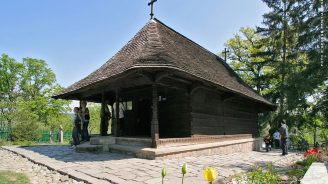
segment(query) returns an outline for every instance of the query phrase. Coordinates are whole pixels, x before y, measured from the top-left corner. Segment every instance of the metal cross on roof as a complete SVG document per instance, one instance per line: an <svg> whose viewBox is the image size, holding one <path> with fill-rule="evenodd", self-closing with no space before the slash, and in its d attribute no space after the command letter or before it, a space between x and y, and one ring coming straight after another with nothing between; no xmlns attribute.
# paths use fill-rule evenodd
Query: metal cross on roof
<svg viewBox="0 0 328 184"><path fill-rule="evenodd" d="M227 59L227 53L230 51L226 48L225 47L223 52L222 52L224 55L224 60L226 63Z"/></svg>
<svg viewBox="0 0 328 184"><path fill-rule="evenodd" d="M149 1L148 6L152 6L151 7L150 19L153 19L153 14L154 16L153 9L153 4L158 0L150 0L150 3Z"/></svg>

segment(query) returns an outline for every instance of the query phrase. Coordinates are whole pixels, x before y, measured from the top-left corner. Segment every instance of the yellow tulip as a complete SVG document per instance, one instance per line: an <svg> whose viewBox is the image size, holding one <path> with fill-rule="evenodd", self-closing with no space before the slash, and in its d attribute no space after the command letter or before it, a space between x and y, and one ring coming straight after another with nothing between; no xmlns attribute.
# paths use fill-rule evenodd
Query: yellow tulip
<svg viewBox="0 0 328 184"><path fill-rule="evenodd" d="M181 169L183 177L182 175L182 184L184 183L184 176L187 172L187 165L185 164L184 163Z"/></svg>
<svg viewBox="0 0 328 184"><path fill-rule="evenodd" d="M183 175L187 173L187 165L185 164L184 163L181 170Z"/></svg>
<svg viewBox="0 0 328 184"><path fill-rule="evenodd" d="M167 172L165 167L163 168L162 169L162 173L161 174L163 179L167 174Z"/></svg>
<svg viewBox="0 0 328 184"><path fill-rule="evenodd" d="M164 183L164 178L167 174L166 168L164 168L166 167L162 168L162 173L161 171L162 179L162 184Z"/></svg>
<svg viewBox="0 0 328 184"><path fill-rule="evenodd" d="M216 179L218 175L218 171L214 168L208 167L207 166L203 172L203 176L205 180L211 183Z"/></svg>

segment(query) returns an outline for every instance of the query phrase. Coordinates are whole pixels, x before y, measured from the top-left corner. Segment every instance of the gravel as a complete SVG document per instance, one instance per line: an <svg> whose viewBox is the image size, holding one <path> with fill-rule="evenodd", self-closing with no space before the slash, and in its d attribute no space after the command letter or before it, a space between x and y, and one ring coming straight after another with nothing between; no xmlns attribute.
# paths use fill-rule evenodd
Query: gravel
<svg viewBox="0 0 328 184"><path fill-rule="evenodd" d="M46 167L36 164L21 156L16 154L0 148L0 170L6 170L13 171L25 174L29 179L31 184L50 184L48 183L55 184L61 183L66 184L82 184L85 182L80 182L75 180L71 178L70 179L68 175L63 175L55 171L51 170L50 170Z"/></svg>

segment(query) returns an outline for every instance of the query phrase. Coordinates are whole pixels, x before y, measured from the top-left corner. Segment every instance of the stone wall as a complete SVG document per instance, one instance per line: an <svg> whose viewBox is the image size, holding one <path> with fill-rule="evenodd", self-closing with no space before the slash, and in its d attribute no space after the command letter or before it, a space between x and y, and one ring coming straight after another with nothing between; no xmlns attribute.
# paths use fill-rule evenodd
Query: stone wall
<svg viewBox="0 0 328 184"><path fill-rule="evenodd" d="M235 135L209 135L199 135L190 137L178 138L171 138L159 139L157 143L158 144L158 148L161 147L179 146L195 144L202 144L209 143L226 141L237 140L252 138L252 134L237 134Z"/></svg>
<svg viewBox="0 0 328 184"><path fill-rule="evenodd" d="M197 156L215 155L228 154L239 152L261 151L260 150L261 139L259 138L252 138L248 139L236 140L230 141L226 141L218 143L214 143L202 144L192 145L192 147L186 147L185 151L181 146L181 149L172 150L172 152L161 153L155 151L154 159L173 158L179 158Z"/></svg>

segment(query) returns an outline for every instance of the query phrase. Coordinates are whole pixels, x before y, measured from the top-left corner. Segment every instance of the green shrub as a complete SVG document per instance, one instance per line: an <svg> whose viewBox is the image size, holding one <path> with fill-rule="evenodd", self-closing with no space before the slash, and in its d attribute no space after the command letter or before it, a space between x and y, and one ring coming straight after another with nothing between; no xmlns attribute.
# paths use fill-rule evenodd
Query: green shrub
<svg viewBox="0 0 328 184"><path fill-rule="evenodd" d="M1 146L5 145L5 141L0 139L0 146Z"/></svg>
<svg viewBox="0 0 328 184"><path fill-rule="evenodd" d="M282 183L281 177L278 174L271 163L269 163L268 165L267 163L267 168L268 169L264 170L260 167L254 166L252 169L252 171L246 173L247 183L252 184L264 183L269 184L273 184Z"/></svg>
<svg viewBox="0 0 328 184"><path fill-rule="evenodd" d="M16 123L13 128L11 133L11 137L14 142L27 141L35 141L40 138L41 135L39 130L39 126L37 122L33 121L23 121L25 122Z"/></svg>
<svg viewBox="0 0 328 184"><path fill-rule="evenodd" d="M11 142L5 140L1 140L0 138L0 148L2 146L11 145Z"/></svg>

